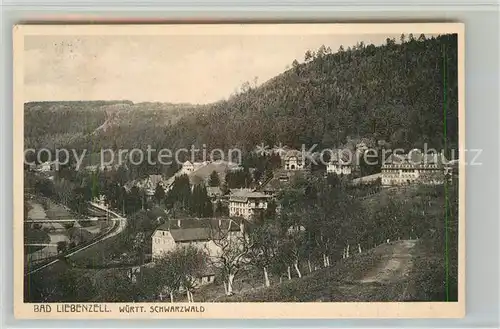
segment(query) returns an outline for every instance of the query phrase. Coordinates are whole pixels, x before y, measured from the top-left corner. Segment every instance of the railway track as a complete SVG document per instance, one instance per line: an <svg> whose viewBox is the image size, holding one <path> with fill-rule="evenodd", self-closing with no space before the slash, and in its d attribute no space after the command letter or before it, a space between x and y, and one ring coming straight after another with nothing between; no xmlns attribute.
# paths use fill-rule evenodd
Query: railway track
<svg viewBox="0 0 500 329"><path fill-rule="evenodd" d="M99 212L113 221L113 224L109 230L98 236L92 240L87 242L67 251L62 254L58 255L51 259L49 259L30 268L25 271L25 276L31 275L41 270L51 266L63 259L73 256L73 255L89 248L111 237L121 233L125 228L127 224L126 219L122 217L118 214L108 209L93 203L89 203L89 210L93 212Z"/></svg>

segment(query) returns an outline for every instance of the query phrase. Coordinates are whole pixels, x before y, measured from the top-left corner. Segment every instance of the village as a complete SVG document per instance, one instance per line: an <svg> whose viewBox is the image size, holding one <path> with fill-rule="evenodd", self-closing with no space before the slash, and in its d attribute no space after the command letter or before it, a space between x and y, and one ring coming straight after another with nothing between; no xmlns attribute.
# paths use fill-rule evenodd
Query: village
<svg viewBox="0 0 500 329"><path fill-rule="evenodd" d="M302 151L282 146L263 151L256 148L256 156L278 159L271 172L256 174L257 168L247 168L248 174L255 179L251 183L235 184L233 179L246 170L239 164L222 160L197 162L185 161L174 175L168 178L160 174L150 174L146 178L127 181L122 185L126 193L142 195L142 199L134 210L126 211L128 200L116 201L112 201L109 193L102 192L92 195L89 201L106 209L112 209L128 216L135 211L143 211L156 214L146 231L133 231L134 243L146 245L142 261L130 268L129 277L135 283L142 270L153 267L175 252L184 248L195 248L210 260L217 260L219 265L228 261L236 264L242 260L228 259L228 250L246 250L250 244L249 235L254 226L282 211L281 193L298 181L307 181L313 177L321 177L325 180L339 180L350 186L360 186L365 185L391 189L414 185L440 185L452 180L457 171L457 161L449 161L441 154L424 154L416 149L404 154L391 154L373 168L362 170L362 158L374 143L360 141L350 148L339 149L322 170L315 170L313 161L319 154L306 154ZM218 272L226 270L228 277L224 282L226 294L231 295L234 276L230 267L205 266L196 276L190 284L195 289L215 282ZM183 194L181 184L189 187L188 198L195 198L195 190L201 193L202 202L200 211L188 212L179 209L179 201L187 201L176 196ZM32 170L53 180L53 163L43 163ZM89 165L85 170L92 174L101 171L112 171L120 168L98 168ZM296 227L292 225L287 230L305 230L303 226ZM349 245L343 251L343 257L349 257ZM329 256L324 255L324 265L330 265ZM265 267L266 286L270 285L268 275ZM296 272L301 276L299 265L295 262ZM177 199L172 202L166 201L173 195ZM291 278L291 269L289 265L287 277ZM128 222L130 227L133 220L129 217ZM309 260L309 271L313 270Z"/></svg>
<svg viewBox="0 0 500 329"><path fill-rule="evenodd" d="M167 53L155 48L165 43L141 37L110 39L109 45L122 45L109 51L125 61L111 73L116 79L91 90L74 77L81 72L67 72L68 83L54 82L56 92L71 86L67 93L34 94L24 102L24 258L24 298L26 302L237 302L453 301L458 298L458 253L459 191L458 158L466 159L458 139L458 39L456 34L399 33L351 36L345 39L321 34L288 42L291 48L273 59L268 56L283 50L273 37L220 38L221 45L193 42L190 49L173 45ZM182 67L177 75L164 74L166 84L154 82L142 69L127 72L138 57L150 66L158 65L164 73ZM52 57L55 49L74 52L70 42L48 42L41 51ZM247 46L235 63L217 55L223 49L241 49ZM81 55L91 65L101 49ZM99 74L116 64L114 60L91 71ZM56 76L42 61L45 77ZM25 50L35 62L41 53ZM75 38L94 44L95 36ZM58 65L55 72L75 65ZM143 46L132 49L131 40ZM35 72L30 81L41 81ZM82 46L77 52L85 52L90 48ZM91 98L86 90L97 91Z"/></svg>

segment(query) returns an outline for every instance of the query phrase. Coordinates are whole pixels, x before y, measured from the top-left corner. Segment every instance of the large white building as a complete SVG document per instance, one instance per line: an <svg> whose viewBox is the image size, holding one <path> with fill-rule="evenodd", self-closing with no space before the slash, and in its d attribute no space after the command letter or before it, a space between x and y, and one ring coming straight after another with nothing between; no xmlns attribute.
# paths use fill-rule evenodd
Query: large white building
<svg viewBox="0 0 500 329"><path fill-rule="evenodd" d="M243 223L238 223L232 219L217 219L211 218L209 219L188 219L170 220L156 228L152 236L152 254L153 262L156 261L164 255L174 250L178 247L187 246L193 246L203 251L210 257L215 257L222 252L219 241L232 239L236 242L243 237ZM213 282L215 275L208 269L199 280L200 284Z"/></svg>
<svg viewBox="0 0 500 329"><path fill-rule="evenodd" d="M267 209L268 201L270 200L271 196L261 192L255 192L248 189L235 190L237 191L232 192L229 198L229 213L230 217L242 217L248 219L255 215L259 212Z"/></svg>
<svg viewBox="0 0 500 329"><path fill-rule="evenodd" d="M381 179L382 185L397 185L410 184L416 182L427 184L442 184L444 181L445 168L443 164L446 160L442 154L432 153L434 154L424 154L420 151L415 149L406 154L392 154L386 159L385 159L381 169Z"/></svg>

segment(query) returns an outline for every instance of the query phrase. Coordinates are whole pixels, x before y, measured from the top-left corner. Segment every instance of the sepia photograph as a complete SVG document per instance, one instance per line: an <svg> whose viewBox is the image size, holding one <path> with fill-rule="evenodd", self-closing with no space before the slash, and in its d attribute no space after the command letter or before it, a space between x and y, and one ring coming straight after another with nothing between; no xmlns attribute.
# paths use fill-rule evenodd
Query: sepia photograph
<svg viewBox="0 0 500 329"><path fill-rule="evenodd" d="M14 266L16 314L29 318L126 318L393 317L462 317L465 311L464 152L479 160L481 152L464 149L463 25L458 23L399 24L269 24L71 25L19 25L14 28L14 200Z"/></svg>

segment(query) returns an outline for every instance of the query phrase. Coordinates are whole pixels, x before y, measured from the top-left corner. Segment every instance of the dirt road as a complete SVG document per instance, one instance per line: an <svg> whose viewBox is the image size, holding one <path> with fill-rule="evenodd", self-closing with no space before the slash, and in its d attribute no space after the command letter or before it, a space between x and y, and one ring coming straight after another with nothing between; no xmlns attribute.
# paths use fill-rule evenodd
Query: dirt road
<svg viewBox="0 0 500 329"><path fill-rule="evenodd" d="M366 302L401 301L407 299L408 277L412 269L416 240L401 240L383 244L365 253L353 255L349 258L325 268L316 271L301 278L297 278L266 288L255 289L231 297L221 298L216 301L227 302L245 301L250 302Z"/></svg>
<svg viewBox="0 0 500 329"><path fill-rule="evenodd" d="M386 283L390 283L402 279L407 276L413 264L411 258L410 250L414 247L416 240L405 240L392 243L392 253L383 257L383 262L379 264L379 266L367 273L359 282L362 283L371 283L375 282L383 284Z"/></svg>

